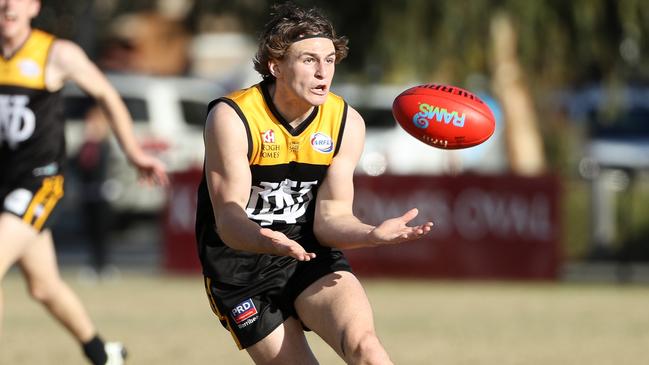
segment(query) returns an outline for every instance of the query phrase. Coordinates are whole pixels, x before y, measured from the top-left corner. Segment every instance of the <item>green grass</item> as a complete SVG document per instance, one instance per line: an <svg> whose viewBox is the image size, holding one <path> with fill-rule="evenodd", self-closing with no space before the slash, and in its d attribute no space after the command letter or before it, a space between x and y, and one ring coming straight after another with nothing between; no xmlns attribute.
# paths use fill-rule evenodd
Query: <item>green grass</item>
<svg viewBox="0 0 649 365"><path fill-rule="evenodd" d="M576 284L413 281L364 280L364 284L374 308L378 332L396 364L603 364L649 364L649 289L643 286ZM170 277L140 274L126 274L121 281L90 286L80 284L72 273L65 276L87 306L105 338L123 340L130 349L130 364L251 364L246 354L237 350L228 334L211 314L199 277ZM68 365L85 364L77 344L34 302L28 298L22 278L17 272L11 272L4 284L5 311L2 336L0 340L0 364L47 364ZM312 332L309 337L321 364L343 364Z"/></svg>

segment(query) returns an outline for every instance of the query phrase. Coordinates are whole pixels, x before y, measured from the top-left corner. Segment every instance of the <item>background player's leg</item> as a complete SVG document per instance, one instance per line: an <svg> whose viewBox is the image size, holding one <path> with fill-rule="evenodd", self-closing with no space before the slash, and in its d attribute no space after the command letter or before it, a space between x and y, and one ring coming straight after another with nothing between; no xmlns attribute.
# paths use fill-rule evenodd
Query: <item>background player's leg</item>
<svg viewBox="0 0 649 365"><path fill-rule="evenodd" d="M387 353L378 338L375 332L372 310L364 290L356 277L351 272L335 272L320 279L311 285L298 296L295 302L295 308L303 323L321 337L349 364L392 364Z"/></svg>
<svg viewBox="0 0 649 365"><path fill-rule="evenodd" d="M31 296L44 305L53 316L70 331L72 335L82 343L91 340L95 334L95 329L85 309L79 299L61 278L58 269L52 237L49 230L44 230L35 241L28 246L19 261L20 266L27 281Z"/></svg>
<svg viewBox="0 0 649 365"><path fill-rule="evenodd" d="M300 322L294 318L291 317L262 340L250 347L246 349L248 353L256 364L273 365L291 364L294 365L310 365L318 363L309 347Z"/></svg>
<svg viewBox="0 0 649 365"><path fill-rule="evenodd" d="M19 260L29 243L37 238L37 232L27 225L23 223L21 219L14 215L7 213L0 213L0 283L11 266ZM0 330L2 320L3 306L1 288L0 289Z"/></svg>

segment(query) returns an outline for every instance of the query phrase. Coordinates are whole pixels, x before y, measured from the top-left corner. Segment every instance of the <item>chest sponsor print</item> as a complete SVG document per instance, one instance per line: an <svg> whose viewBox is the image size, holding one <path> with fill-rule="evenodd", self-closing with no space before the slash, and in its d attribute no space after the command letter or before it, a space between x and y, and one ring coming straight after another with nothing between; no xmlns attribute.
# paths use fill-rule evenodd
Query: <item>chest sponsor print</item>
<svg viewBox="0 0 649 365"><path fill-rule="evenodd" d="M274 130L272 129L271 129L261 132L261 136L263 144L264 143L275 143L275 137Z"/></svg>
<svg viewBox="0 0 649 365"><path fill-rule="evenodd" d="M325 154L333 152L333 141L331 137L321 132L317 132L312 135L310 139L310 143L313 149L321 153L325 153Z"/></svg>
<svg viewBox="0 0 649 365"><path fill-rule="evenodd" d="M41 68L39 64L35 61L31 59L26 59L21 61L18 65L21 74L26 77L31 78L35 78L41 76Z"/></svg>

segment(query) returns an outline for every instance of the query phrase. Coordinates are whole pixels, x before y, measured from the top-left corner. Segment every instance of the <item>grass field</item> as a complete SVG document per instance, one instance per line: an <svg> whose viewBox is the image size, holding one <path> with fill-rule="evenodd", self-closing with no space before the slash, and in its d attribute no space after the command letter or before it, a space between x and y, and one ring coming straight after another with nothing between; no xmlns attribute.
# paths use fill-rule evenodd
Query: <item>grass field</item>
<svg viewBox="0 0 649 365"><path fill-rule="evenodd" d="M396 364L414 365L419 364L649 364L649 287L639 285L495 283L373 280L364 282L374 309L379 334ZM228 334L211 314L199 277L176 277L127 273L119 281L103 283L94 286L84 285L76 281L76 272L70 272L64 277L81 297L105 338L123 340L130 349L129 364L159 365L174 364L250 364L246 354L237 350ZM55 364L68 365L85 364L77 344L27 295L22 277L15 271L10 273L3 286L5 303L3 333L0 339L0 364L13 365ZM321 364L342 364L335 354L311 333L309 338Z"/></svg>

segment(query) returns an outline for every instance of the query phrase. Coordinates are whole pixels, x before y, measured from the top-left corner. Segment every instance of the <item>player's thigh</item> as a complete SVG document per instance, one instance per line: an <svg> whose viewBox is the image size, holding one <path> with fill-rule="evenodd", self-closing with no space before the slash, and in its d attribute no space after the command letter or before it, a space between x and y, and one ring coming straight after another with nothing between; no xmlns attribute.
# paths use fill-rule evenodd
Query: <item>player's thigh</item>
<svg viewBox="0 0 649 365"><path fill-rule="evenodd" d="M52 236L50 230L43 230L38 236L27 248L19 260L19 264L32 291L47 290L47 288L54 289L55 284L60 282L60 278Z"/></svg>
<svg viewBox="0 0 649 365"><path fill-rule="evenodd" d="M2 278L11 266L19 260L31 243L33 243L38 237L38 232L33 228L25 223L18 217L9 213L4 212L0 214L0 278Z"/></svg>
<svg viewBox="0 0 649 365"><path fill-rule="evenodd" d="M262 340L251 346L246 349L248 353L256 364L273 365L293 364L298 365L310 365L318 363L309 347L300 322L296 318L290 317Z"/></svg>
<svg viewBox="0 0 649 365"><path fill-rule="evenodd" d="M3 276L10 266L17 261L22 261L25 255L49 258L53 259L53 254L46 252L42 254L33 252L49 240L51 246L51 237L42 235L50 223L49 218L63 195L63 185L64 179L62 175L54 175L45 177L29 177L24 179L7 194L1 198L2 210L0 214L0 269L0 276ZM52 266L43 268L45 272Z"/></svg>
<svg viewBox="0 0 649 365"><path fill-rule="evenodd" d="M366 294L361 284L353 273L345 271L339 271L327 275L312 284L299 295L295 302L295 308L304 325L318 334L337 352L342 356L341 345L344 341L374 333L374 323L372 310Z"/></svg>

